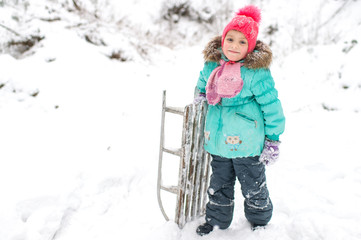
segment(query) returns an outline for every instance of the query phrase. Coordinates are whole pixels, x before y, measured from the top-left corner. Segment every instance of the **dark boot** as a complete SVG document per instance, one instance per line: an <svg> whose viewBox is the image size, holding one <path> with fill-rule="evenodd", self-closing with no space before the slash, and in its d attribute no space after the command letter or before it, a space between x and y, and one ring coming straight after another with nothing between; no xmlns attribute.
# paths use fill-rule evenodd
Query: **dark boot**
<svg viewBox="0 0 361 240"><path fill-rule="evenodd" d="M213 226L208 223L205 223L199 226L198 227L196 230L197 234L201 236L209 234L212 230L213 232Z"/></svg>
<svg viewBox="0 0 361 240"><path fill-rule="evenodd" d="M259 224L251 223L251 229L254 231L261 229L265 229L266 225L267 224Z"/></svg>

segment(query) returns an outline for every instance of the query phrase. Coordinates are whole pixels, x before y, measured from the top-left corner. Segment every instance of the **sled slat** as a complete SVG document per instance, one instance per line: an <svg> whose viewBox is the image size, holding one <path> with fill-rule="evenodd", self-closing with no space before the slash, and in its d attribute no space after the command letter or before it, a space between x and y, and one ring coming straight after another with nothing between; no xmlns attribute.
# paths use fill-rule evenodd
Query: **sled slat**
<svg viewBox="0 0 361 240"><path fill-rule="evenodd" d="M186 192L185 213L184 212L185 218L185 222L188 222L190 220L192 204L193 192L193 187L194 187L193 183L195 167L195 162L194 155L195 151L194 134L197 132L195 119L197 113L191 104L188 107L193 110L192 113L191 118L189 118L189 122L187 132L187 136L188 142L186 142L186 146L188 150L189 153L188 153L186 161L188 162L188 170L186 186L187 191Z"/></svg>
<svg viewBox="0 0 361 240"><path fill-rule="evenodd" d="M182 150L180 149L173 149L175 150L164 148L163 146L163 151L177 156L181 157L182 153Z"/></svg>
<svg viewBox="0 0 361 240"><path fill-rule="evenodd" d="M206 165L206 157L207 153L205 151L203 146L204 144L204 130L205 116L207 108L206 109L206 104L203 102L200 106L199 112L200 111L198 122L200 131L199 130L198 142L199 146L199 150L197 156L197 161L199 164L196 182L197 189L195 195L198 197L195 203L196 206L194 216L198 216L202 215L204 211L202 201L203 198L207 198L203 191L203 189L205 185L203 176L205 175L205 171L208 165Z"/></svg>
<svg viewBox="0 0 361 240"><path fill-rule="evenodd" d="M166 106L165 111L168 112L180 115L182 115L183 117L184 111L182 108L173 107L167 107Z"/></svg>
<svg viewBox="0 0 361 240"><path fill-rule="evenodd" d="M193 122L194 120L193 137L194 140L193 147L194 145L192 154L194 169L194 174L192 177L192 183L193 189L191 189L192 193L192 205L189 220L193 220L196 215L197 209L197 200L199 196L197 195L199 186L199 176L198 178L200 171L200 160L198 156L201 149L203 149L201 144L200 146L200 143L201 139L203 130L201 127L200 118L201 114L200 110L201 106L200 104L198 105L194 105L195 111L194 117Z"/></svg>
<svg viewBox="0 0 361 240"><path fill-rule="evenodd" d="M189 137L188 133L189 125L189 119L191 116L191 109L188 105L185 109L183 119L183 123L182 146L182 154L180 162L179 183L179 190L177 198L176 217L176 222L179 226L183 226L185 222L185 217L184 212L186 196L187 175L188 163L190 163L186 160L189 159L189 154L188 147L187 143L189 143Z"/></svg>
<svg viewBox="0 0 361 240"><path fill-rule="evenodd" d="M177 194L178 192L178 186L161 186L161 189L167 191L171 193Z"/></svg>
<svg viewBox="0 0 361 240"><path fill-rule="evenodd" d="M185 152L186 169L185 170L187 174L186 175L186 181L185 185L186 189L185 191L184 216L183 220L181 223L182 227L189 219L189 213L191 206L191 196L192 198L191 191L192 185L191 180L193 176L194 172L193 161L192 162L193 148L193 141L194 113L193 109L191 105L186 106L189 110L189 117L187 123L186 133Z"/></svg>
<svg viewBox="0 0 361 240"><path fill-rule="evenodd" d="M202 194L203 198L202 200L201 215L205 214L207 199L207 192L209 184L210 172L210 167L211 157L209 153L205 153L205 166L204 175L202 175Z"/></svg>

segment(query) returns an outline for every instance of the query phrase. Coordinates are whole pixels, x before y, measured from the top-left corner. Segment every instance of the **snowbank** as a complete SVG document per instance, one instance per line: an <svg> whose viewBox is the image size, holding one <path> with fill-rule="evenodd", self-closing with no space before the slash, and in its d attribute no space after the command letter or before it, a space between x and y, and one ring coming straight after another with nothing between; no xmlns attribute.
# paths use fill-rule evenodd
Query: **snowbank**
<svg viewBox="0 0 361 240"><path fill-rule="evenodd" d="M162 90L167 89L169 106L183 106L192 101L194 86L203 63L201 52L208 36L200 37L197 43L192 42L197 25L189 19L182 19L175 32L190 31L183 35L185 44L169 49L150 34L150 40L138 38L148 30L153 30L166 22L155 25L163 1L132 1L125 3L109 1L114 8L97 6L105 13L113 13L99 21L92 21L92 17L68 11L71 1L50 1L45 4L35 0L21 19L18 26L12 21L4 21L9 27L29 33L37 33L46 37L17 59L8 53L0 55L0 65L4 67L0 79L0 112L2 128L0 139L1 160L0 177L1 200L0 209L0 239L8 240L87 239L162 239L166 240L199 239L194 230L204 219L197 219L180 230L172 221L165 222L158 208L156 200L156 182ZM264 23L279 23L277 35L266 35L267 24L261 34L266 41L273 41L276 55L272 70L287 119L286 131L282 138L280 161L267 169L268 184L275 209L273 218L268 229L252 232L243 214L242 200L238 184L234 221L229 229L215 231L204 239L360 239L361 166L358 155L358 140L361 133L360 112L361 80L357 72L360 53L360 27L349 33L350 19L360 19L354 15L359 2L327 2L322 8L320 20L311 18L324 1L313 1L316 7L310 10L305 19L291 18L298 9L283 2L258 1L265 8ZM342 6L347 9L337 12L338 21L331 20L319 31L317 43L294 43L287 28L314 23L323 24ZM180 129L170 126L166 140L171 144L177 144ZM16 7L0 6L1 18L14 14ZM323 42L327 37L325 31L342 33L336 40ZM167 175L172 182L178 166L170 163ZM174 198L166 196L166 210L172 215ZM52 17L60 16L61 20L50 22L33 16ZM307 2L298 5L305 13L311 3ZM144 11L138 7L146 3L148 13L144 19ZM111 54L118 52L123 58L110 59ZM95 11L89 3L83 6L90 12ZM0 41L7 41L11 34L7 32ZM131 24L140 28L135 32ZM290 24L289 19L300 22ZM61 2L67 7L59 8Z"/></svg>

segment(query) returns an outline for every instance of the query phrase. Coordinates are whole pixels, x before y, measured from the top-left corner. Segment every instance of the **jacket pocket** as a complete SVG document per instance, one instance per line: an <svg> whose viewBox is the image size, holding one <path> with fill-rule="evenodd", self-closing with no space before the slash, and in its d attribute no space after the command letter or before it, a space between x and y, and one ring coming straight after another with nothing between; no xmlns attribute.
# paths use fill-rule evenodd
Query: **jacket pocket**
<svg viewBox="0 0 361 240"><path fill-rule="evenodd" d="M256 120L249 116L243 113L237 112L235 114L245 121L254 125L255 127L256 129L257 127L257 120Z"/></svg>

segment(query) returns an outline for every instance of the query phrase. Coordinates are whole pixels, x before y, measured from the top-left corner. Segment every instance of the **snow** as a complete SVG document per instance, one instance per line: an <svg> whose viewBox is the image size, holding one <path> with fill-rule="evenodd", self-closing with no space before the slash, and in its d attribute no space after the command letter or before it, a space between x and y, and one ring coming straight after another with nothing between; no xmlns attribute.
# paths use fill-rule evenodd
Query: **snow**
<svg viewBox="0 0 361 240"><path fill-rule="evenodd" d="M80 16L60 8L55 1L34 1L28 7L25 15L20 14L21 8L0 3L1 23L24 34L40 32L45 38L17 60L7 52L0 54L0 116L1 120L0 149L0 239L5 240L132 239L180 240L199 239L195 232L196 227L203 222L202 218L194 220L181 229L172 221L166 222L159 209L156 197L156 187L162 96L162 90L167 89L167 105L181 107L192 102L194 87L203 64L201 50L215 32L210 32L190 45L198 26L190 20L181 22L176 31L184 33L184 39L172 39L170 48L154 42L171 36L161 32L157 13L161 10L161 1L135 1L108 1L111 7L100 1L102 21L96 22L87 15ZM252 232L243 214L243 200L237 184L234 221L228 230L217 230L203 239L348 239L361 239L361 191L361 164L359 152L361 129L361 80L358 72L361 40L360 18L356 10L360 5L359 1L348 1L349 7L337 15L338 21L331 21L319 31L315 41L308 41L308 36L295 42L292 27L304 26L303 32L315 28L309 23L318 18L320 24L326 22L343 1L314 1L316 6L323 6L321 16L312 18L319 8L315 7L302 19L292 18L295 8L281 0L273 5L266 1L259 1L265 10L264 25L278 23L279 33L278 38L261 34L268 41L274 41L275 59L271 69L286 116L286 132L281 136L280 161L267 168L267 181L274 207L274 214L268 228ZM181 128L179 119L170 119L166 131L166 145L177 149ZM177 183L178 164L176 158L165 159L164 178L171 183ZM163 194L166 210L172 219L175 208L173 195ZM107 56L114 50L121 50L127 61L110 60ZM102 39L107 45L94 45L84 40L85 34ZM49 22L40 20L33 16L59 16L63 17L61 21ZM2 44L14 35L0 27ZM298 2L298 7L306 11L310 1ZM148 30L153 31L149 40L141 35ZM21 19L17 23L9 18L15 14ZM73 27L80 21L84 21L84 28ZM87 1L89 11L94 7ZM328 41L331 34L338 37ZM146 3L146 10L139 10ZM119 27L120 18L124 24Z"/></svg>

